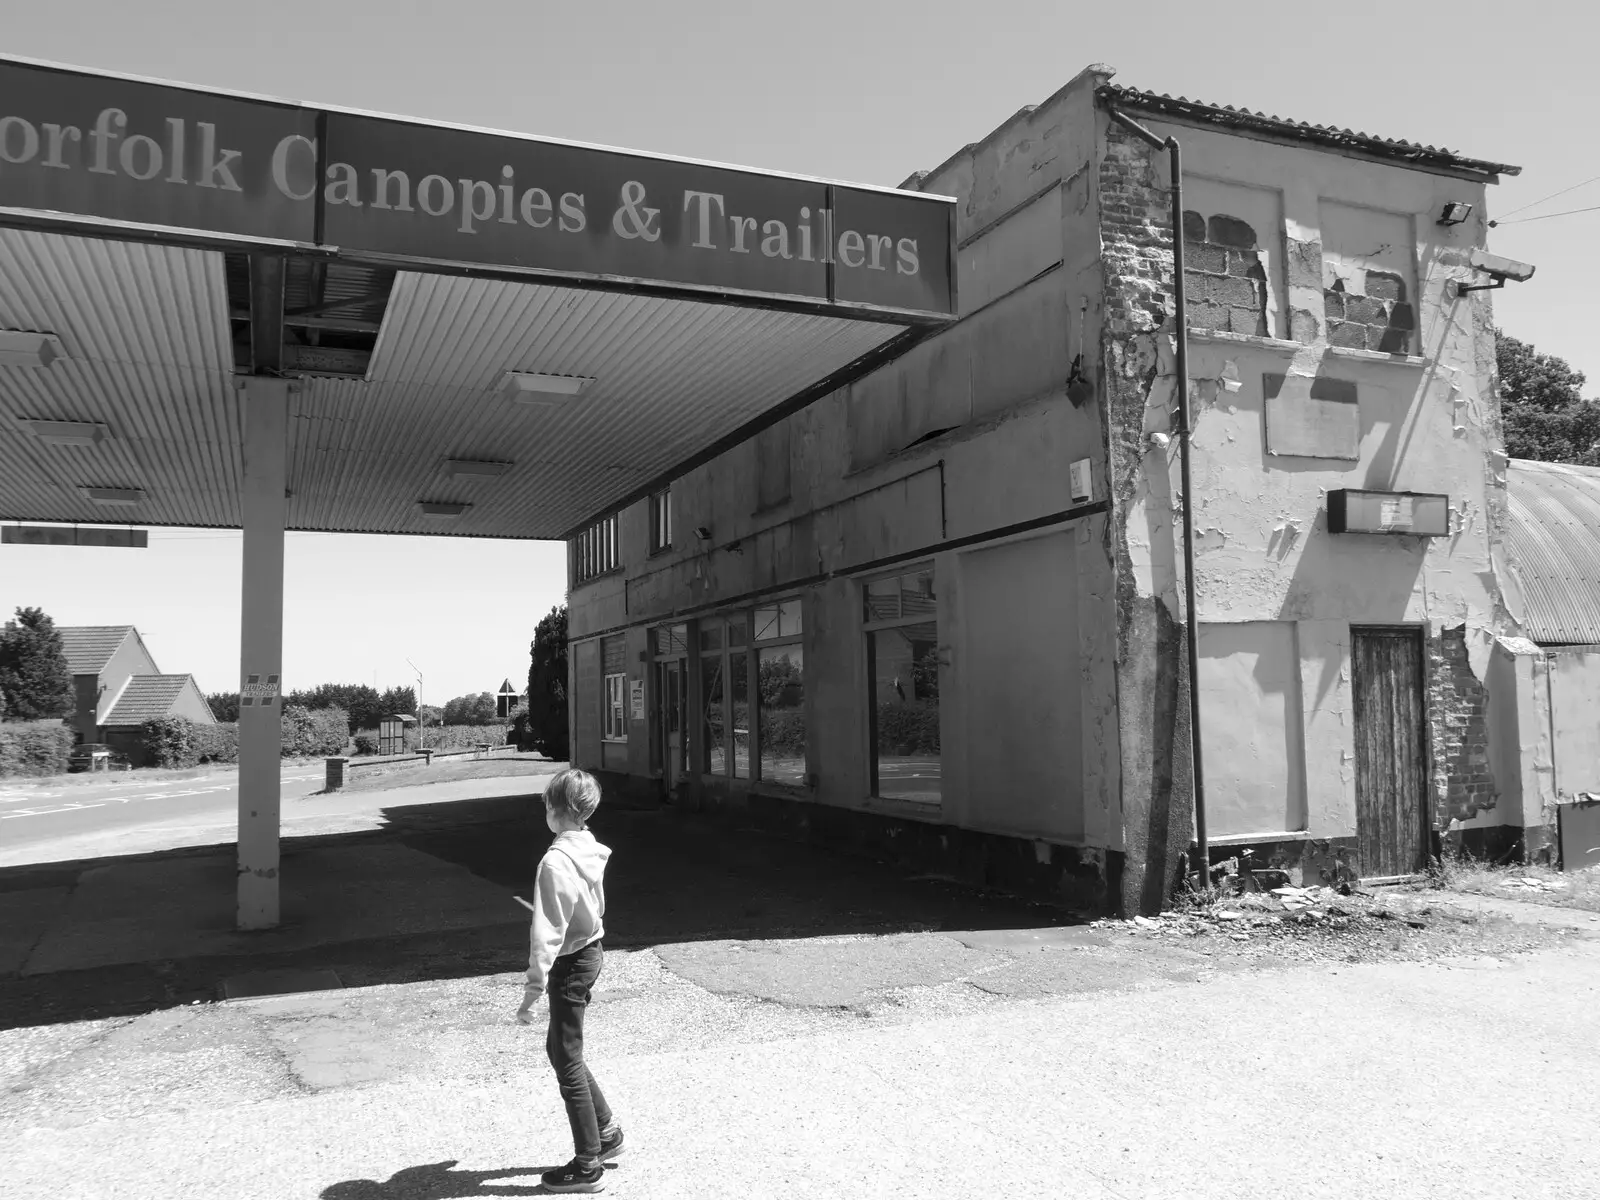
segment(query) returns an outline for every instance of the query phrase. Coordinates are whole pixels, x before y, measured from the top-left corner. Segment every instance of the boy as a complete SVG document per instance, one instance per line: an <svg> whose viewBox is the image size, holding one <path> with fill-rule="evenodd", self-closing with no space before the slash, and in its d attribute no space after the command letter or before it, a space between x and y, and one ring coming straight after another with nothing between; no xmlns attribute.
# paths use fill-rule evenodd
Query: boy
<svg viewBox="0 0 1600 1200"><path fill-rule="evenodd" d="M576 1150L574 1159L565 1166L541 1174L542 1183L550 1192L598 1192L604 1189L604 1162L622 1152L623 1135L583 1057L583 1017L603 961L604 868L611 851L586 830L586 822L600 804L600 789L594 778L583 770L566 770L553 777L544 794L547 825L556 837L539 864L535 885L527 987L517 1018L523 1025L532 1023L531 1009L548 984L549 1022L546 1047L569 1118Z"/></svg>

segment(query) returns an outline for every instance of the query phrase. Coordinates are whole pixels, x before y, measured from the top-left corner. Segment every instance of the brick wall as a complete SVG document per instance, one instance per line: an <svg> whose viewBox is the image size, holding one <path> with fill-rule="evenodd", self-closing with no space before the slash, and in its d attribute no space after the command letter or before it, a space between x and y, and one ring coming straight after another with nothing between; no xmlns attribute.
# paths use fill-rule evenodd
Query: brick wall
<svg viewBox="0 0 1600 1200"><path fill-rule="evenodd" d="M1188 323L1191 328L1270 337L1267 309L1267 275L1260 253L1256 230L1247 222L1222 213L1208 218L1196 211L1185 211L1183 218Z"/></svg>
<svg viewBox="0 0 1600 1200"><path fill-rule="evenodd" d="M1408 300L1406 284L1398 275L1369 269L1365 276L1365 294L1355 294L1341 278L1323 290L1330 343L1335 346L1409 355L1416 326L1415 308Z"/></svg>
<svg viewBox="0 0 1600 1200"><path fill-rule="evenodd" d="M1444 828L1451 820L1469 817L1495 804L1495 790L1488 763L1487 691L1470 669L1465 639L1465 627L1444 630L1439 637L1429 639L1430 674L1429 701L1432 729L1432 761L1435 828Z"/></svg>
<svg viewBox="0 0 1600 1200"><path fill-rule="evenodd" d="M1173 398L1172 362L1161 354L1175 328L1170 194L1165 176L1166 155L1135 140L1116 123L1108 123L1098 180L1104 318L1101 349L1103 421L1108 432L1111 515L1107 550L1115 564L1117 621L1118 735L1124 845L1120 906L1122 912L1159 912L1181 871L1192 834L1192 803L1183 628L1159 597L1140 591L1130 557L1128 520L1141 501L1169 505L1164 459L1158 451L1147 451L1143 433L1151 393Z"/></svg>

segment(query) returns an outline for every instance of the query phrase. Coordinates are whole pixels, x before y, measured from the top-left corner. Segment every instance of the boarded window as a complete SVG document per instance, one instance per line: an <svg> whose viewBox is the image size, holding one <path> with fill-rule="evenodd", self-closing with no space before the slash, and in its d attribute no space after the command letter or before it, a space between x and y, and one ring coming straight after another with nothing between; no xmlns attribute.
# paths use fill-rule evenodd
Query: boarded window
<svg viewBox="0 0 1600 1200"><path fill-rule="evenodd" d="M789 420L785 419L759 432L754 440L756 483L756 507L758 511L777 506L787 501L791 494L791 428Z"/></svg>
<svg viewBox="0 0 1600 1200"><path fill-rule="evenodd" d="M1356 386L1350 382L1321 376L1313 377L1268 373L1263 376L1267 452L1274 455L1359 460L1360 454L1361 421Z"/></svg>
<svg viewBox="0 0 1600 1200"><path fill-rule="evenodd" d="M1201 624L1198 640L1202 743L1209 831L1217 836L1299 831L1305 828L1305 767L1303 722L1296 629L1292 622L1251 622L1232 624Z"/></svg>

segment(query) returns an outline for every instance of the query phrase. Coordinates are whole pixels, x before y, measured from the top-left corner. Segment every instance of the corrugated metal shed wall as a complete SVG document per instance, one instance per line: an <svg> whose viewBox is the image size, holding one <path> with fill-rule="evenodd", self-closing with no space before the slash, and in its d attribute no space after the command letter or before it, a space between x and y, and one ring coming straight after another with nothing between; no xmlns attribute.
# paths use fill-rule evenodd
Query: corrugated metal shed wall
<svg viewBox="0 0 1600 1200"><path fill-rule="evenodd" d="M1524 605L1523 621L1528 637L1541 644L1600 644L1600 469L1513 459L1508 466L1510 567L1521 586Z"/></svg>

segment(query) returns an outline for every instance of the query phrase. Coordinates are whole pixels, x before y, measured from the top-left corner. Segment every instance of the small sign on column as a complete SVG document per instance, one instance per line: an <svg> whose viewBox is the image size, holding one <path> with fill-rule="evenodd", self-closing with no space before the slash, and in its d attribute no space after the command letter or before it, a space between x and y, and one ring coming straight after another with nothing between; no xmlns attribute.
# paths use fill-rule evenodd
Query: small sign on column
<svg viewBox="0 0 1600 1200"><path fill-rule="evenodd" d="M280 675L276 674L249 674L245 683L241 689L240 708L253 706L268 707L273 705L278 695Z"/></svg>

